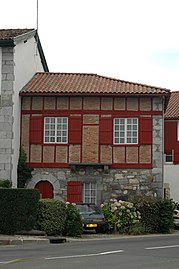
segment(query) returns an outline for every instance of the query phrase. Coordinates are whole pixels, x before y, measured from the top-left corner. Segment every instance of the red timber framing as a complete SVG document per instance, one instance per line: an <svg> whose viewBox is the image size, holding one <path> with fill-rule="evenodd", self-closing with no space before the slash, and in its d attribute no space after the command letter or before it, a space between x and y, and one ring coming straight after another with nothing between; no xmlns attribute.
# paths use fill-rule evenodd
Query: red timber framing
<svg viewBox="0 0 179 269"><path fill-rule="evenodd" d="M179 149L178 132L178 120L176 119L165 119L164 126L164 153L167 154L172 154L173 156L173 163L175 164L179 164Z"/></svg>
<svg viewBox="0 0 179 269"><path fill-rule="evenodd" d="M115 168L152 168L152 115L162 115L162 111L153 111L152 106L152 98L150 95L147 110L141 103L141 97L136 97L132 99L129 97L109 97L94 96L94 100L90 97L84 97L76 98L75 103L74 98L65 96L49 96L39 97L34 96L32 97L22 97L21 126L21 135L23 130L23 137L21 136L21 144L27 148L29 164L34 167L69 168L71 163L100 164L108 164ZM114 118L129 118L127 117L138 118L138 144L123 144L119 145L113 144L113 122ZM44 117L68 117L68 142L63 144L56 143L44 143ZM28 128L25 128L23 117L29 116ZM91 137L91 141L86 141L86 136ZM149 157L145 158L145 153L147 149ZM139 156L132 158L136 153ZM35 102L38 97L39 104Z"/></svg>

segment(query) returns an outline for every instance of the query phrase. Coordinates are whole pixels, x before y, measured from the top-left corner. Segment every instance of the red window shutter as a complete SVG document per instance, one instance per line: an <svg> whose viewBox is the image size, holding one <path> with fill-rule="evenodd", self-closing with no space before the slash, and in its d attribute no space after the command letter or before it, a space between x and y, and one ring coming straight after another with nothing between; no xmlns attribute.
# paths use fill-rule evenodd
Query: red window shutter
<svg viewBox="0 0 179 269"><path fill-rule="evenodd" d="M70 118L69 121L69 144L81 144L82 138L82 121L81 117L78 117L74 118Z"/></svg>
<svg viewBox="0 0 179 269"><path fill-rule="evenodd" d="M33 144L41 144L43 140L42 131L43 133L43 120L41 116L32 116L30 120L30 143Z"/></svg>
<svg viewBox="0 0 179 269"><path fill-rule="evenodd" d="M175 149L175 145L177 140L177 121L165 121L164 124L164 152L167 153L171 153L173 148L174 149Z"/></svg>
<svg viewBox="0 0 179 269"><path fill-rule="evenodd" d="M113 137L112 126L112 119L110 118L101 118L100 121L100 144L112 144Z"/></svg>
<svg viewBox="0 0 179 269"><path fill-rule="evenodd" d="M81 203L82 201L82 182L80 181L71 181L67 182L67 201L71 203Z"/></svg>
<svg viewBox="0 0 179 269"><path fill-rule="evenodd" d="M140 126L139 131L140 129L140 136L139 134L140 140L140 144L152 144L152 118L140 118Z"/></svg>

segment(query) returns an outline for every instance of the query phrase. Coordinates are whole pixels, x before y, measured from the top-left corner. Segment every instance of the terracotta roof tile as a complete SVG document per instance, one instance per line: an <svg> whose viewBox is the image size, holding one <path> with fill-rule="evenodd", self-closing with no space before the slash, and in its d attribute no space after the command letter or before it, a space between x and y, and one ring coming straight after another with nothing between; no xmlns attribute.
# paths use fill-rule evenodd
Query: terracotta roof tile
<svg viewBox="0 0 179 269"><path fill-rule="evenodd" d="M35 29L0 29L0 40L10 40L16 37L29 32L33 31Z"/></svg>
<svg viewBox="0 0 179 269"><path fill-rule="evenodd" d="M169 101L165 114L165 118L178 118L179 116L179 91L175 91L177 92L171 92L170 98Z"/></svg>
<svg viewBox="0 0 179 269"><path fill-rule="evenodd" d="M96 74L80 73L36 73L32 79L28 82L22 90L20 94L82 94L167 94L170 92L168 89L149 86L137 83L134 83L102 76Z"/></svg>

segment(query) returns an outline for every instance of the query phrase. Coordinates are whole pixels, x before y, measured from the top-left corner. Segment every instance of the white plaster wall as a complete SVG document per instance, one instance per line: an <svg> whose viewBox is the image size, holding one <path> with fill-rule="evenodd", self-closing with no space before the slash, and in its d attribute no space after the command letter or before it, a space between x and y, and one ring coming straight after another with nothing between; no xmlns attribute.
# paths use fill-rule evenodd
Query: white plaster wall
<svg viewBox="0 0 179 269"><path fill-rule="evenodd" d="M1 93L1 87L2 73L2 49L0 46L0 95Z"/></svg>
<svg viewBox="0 0 179 269"><path fill-rule="evenodd" d="M170 198L177 202L178 200L179 202L179 165L167 164L165 164L164 167L164 183L168 183L169 184L170 192Z"/></svg>
<svg viewBox="0 0 179 269"><path fill-rule="evenodd" d="M13 152L12 157L12 167L11 176L13 188L17 186L17 167L19 155L20 135L20 110L21 112L19 92L22 88L33 76L36 72L40 71L44 71L39 54L37 49L37 45L33 36L25 42L18 43L14 48L14 64L15 62L14 71L14 82L13 105L13 133L12 148Z"/></svg>

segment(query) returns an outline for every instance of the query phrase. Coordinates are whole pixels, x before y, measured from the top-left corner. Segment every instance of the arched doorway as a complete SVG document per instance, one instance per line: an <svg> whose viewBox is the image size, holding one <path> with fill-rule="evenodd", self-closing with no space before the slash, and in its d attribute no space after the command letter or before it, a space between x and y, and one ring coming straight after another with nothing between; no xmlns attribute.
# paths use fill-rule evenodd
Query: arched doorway
<svg viewBox="0 0 179 269"><path fill-rule="evenodd" d="M50 199L54 198L53 190L53 186L52 185L49 181L42 181L38 182L35 186L36 189L38 189L41 195L41 198L52 198Z"/></svg>

